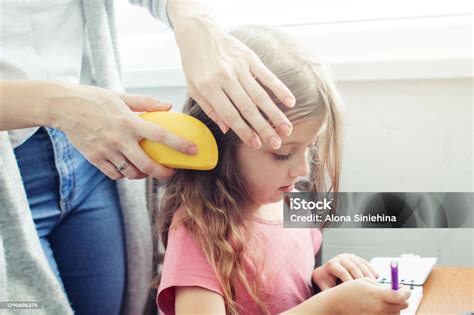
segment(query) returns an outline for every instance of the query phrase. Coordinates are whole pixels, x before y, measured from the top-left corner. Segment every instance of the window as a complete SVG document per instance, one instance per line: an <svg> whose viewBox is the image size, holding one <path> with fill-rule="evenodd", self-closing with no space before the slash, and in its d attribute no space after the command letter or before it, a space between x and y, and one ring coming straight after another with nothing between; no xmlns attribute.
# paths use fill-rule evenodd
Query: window
<svg viewBox="0 0 474 315"><path fill-rule="evenodd" d="M369 0L322 0L318 1L302 0L285 1L279 0L262 0L258 1L240 0L207 1L212 14L223 27L230 28L246 24L266 24L282 27L324 60L333 65L335 78L341 80L426 77L424 78L471 76L472 60L472 2L468 0L433 1L423 0L410 1L406 0L391 1ZM146 84L175 86L184 84L180 63L179 51L174 41L173 33L161 23L155 20L145 9L130 5L127 0L117 0L116 4L118 29L120 35L121 53L126 84L139 86Z"/></svg>
<svg viewBox="0 0 474 315"><path fill-rule="evenodd" d="M284 0L215 0L213 1L204 1L220 24L227 28L245 24L263 24L285 26L308 25L328 23L367 21L394 19L418 18L465 15L472 14L472 2L468 0L433 1L425 0L400 0L396 1L362 0L355 1L349 0L321 0L317 1L305 0L294 0L290 1ZM123 34L145 34L158 33L167 29L163 27L159 27L152 17L143 9L130 5L127 0L119 0L117 3L119 27Z"/></svg>

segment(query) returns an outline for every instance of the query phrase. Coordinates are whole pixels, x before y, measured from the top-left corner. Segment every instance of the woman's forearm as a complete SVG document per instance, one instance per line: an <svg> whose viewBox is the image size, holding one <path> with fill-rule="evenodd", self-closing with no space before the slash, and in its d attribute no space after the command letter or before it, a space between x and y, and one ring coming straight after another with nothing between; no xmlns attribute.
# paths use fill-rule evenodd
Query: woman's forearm
<svg viewBox="0 0 474 315"><path fill-rule="evenodd" d="M161 179L169 178L174 171L156 163L146 155L139 145L139 141L145 138L168 146L180 152L187 154L196 150L195 145L188 140L179 137L170 131L156 124L143 120L138 116L138 112L151 111L166 111L170 109L170 105L161 103L150 96L122 94L106 89L58 81L0 81L0 130L6 130L40 126L45 126L58 129L64 132L72 144L94 165L112 179L118 179L124 176L130 179L145 178L148 174ZM130 161L129 166L122 172L117 171L117 166L124 161Z"/></svg>
<svg viewBox="0 0 474 315"><path fill-rule="evenodd" d="M52 99L62 93L66 94L64 84L52 81L39 81L20 80L16 81L0 81L0 130L6 130L39 126L52 126L57 115L55 111L58 108L53 105Z"/></svg>

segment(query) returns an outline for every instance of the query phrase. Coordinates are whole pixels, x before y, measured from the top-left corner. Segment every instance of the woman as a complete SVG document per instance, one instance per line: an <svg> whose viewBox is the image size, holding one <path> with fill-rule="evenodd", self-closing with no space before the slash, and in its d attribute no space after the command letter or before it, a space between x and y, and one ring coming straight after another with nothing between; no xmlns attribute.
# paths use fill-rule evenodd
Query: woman
<svg viewBox="0 0 474 315"><path fill-rule="evenodd" d="M12 132L0 132L0 237L5 251L7 301L40 301L45 312L49 314L72 312L69 302L76 313L142 313L147 296L151 269L151 244L143 181L115 180L120 178L137 179L150 175L160 178L171 177L174 171L151 162L138 146L139 138L150 138L191 154L197 150L193 145L160 128L139 120L134 111L168 110L168 106L147 97L119 94L121 87L118 55L116 51L112 1L60 0L50 4L39 1L2 3L1 79L9 81L1 81L0 129ZM196 1L135 1L164 22L172 22L191 96L199 102L205 111L225 132L231 127L246 144L259 148L263 141L276 149L282 144L279 135L288 135L293 127L271 100L257 80L267 87L283 102L289 106L294 105L294 98L289 91L259 60L255 55L220 29ZM263 118L257 107L273 120L276 131ZM98 86L77 85L79 82Z"/></svg>

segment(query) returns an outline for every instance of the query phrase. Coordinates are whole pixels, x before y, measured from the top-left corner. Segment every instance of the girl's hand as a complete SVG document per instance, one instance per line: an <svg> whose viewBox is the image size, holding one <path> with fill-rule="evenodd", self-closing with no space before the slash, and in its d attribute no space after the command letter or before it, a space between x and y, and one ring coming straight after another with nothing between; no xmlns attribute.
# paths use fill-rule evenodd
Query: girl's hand
<svg viewBox="0 0 474 315"><path fill-rule="evenodd" d="M364 259L353 254L341 254L331 259L326 263L313 271L312 278L318 287L323 291L336 286L339 278L343 282L366 277L376 280L379 275L375 269Z"/></svg>
<svg viewBox="0 0 474 315"><path fill-rule="evenodd" d="M402 287L398 290L393 290L389 287L382 286L372 279L366 278L361 278L356 280L348 281L333 288L319 293L315 295L296 306L282 313L282 315L307 314L332 314L336 315L355 314L373 315L384 314L399 314L400 311L408 307L407 301L411 293L407 288Z"/></svg>
<svg viewBox="0 0 474 315"><path fill-rule="evenodd" d="M170 109L171 105L161 103L151 97L125 94L121 94L101 88L61 83L53 84L48 93L49 126L59 129L66 133L72 144L94 165L109 177L116 180L125 176L130 179L139 179L150 175L157 178L166 179L173 175L174 171L156 163L148 157L139 145L141 139L146 138L166 145L186 154L195 154L197 149L194 144L153 123L144 120L138 116L136 112L153 111L165 111ZM125 161L129 165L121 171L116 170Z"/></svg>
<svg viewBox="0 0 474 315"><path fill-rule="evenodd" d="M398 290L393 290L389 287L383 286L372 279L366 278L362 278L352 281L346 282L330 290L323 292L331 296L334 307L338 308L338 314L368 314L372 315L381 314L399 314L400 311L408 307L408 299L411 293L406 287L402 287Z"/></svg>
<svg viewBox="0 0 474 315"><path fill-rule="evenodd" d="M186 76L188 91L190 95L219 127L225 133L230 127L245 144L257 149L261 147L261 139L273 149L278 149L282 143L279 134L289 135L292 129L292 125L285 115L280 111L260 84L272 91L282 103L288 106L294 106L294 97L287 87L267 68L253 52L239 41L225 32L206 15L197 15L196 10L188 15L184 12L191 9L182 7L171 11L182 12L172 14L176 40L180 49L183 68ZM275 129L264 118L259 110L266 114L274 125ZM169 9L174 6L170 3Z"/></svg>

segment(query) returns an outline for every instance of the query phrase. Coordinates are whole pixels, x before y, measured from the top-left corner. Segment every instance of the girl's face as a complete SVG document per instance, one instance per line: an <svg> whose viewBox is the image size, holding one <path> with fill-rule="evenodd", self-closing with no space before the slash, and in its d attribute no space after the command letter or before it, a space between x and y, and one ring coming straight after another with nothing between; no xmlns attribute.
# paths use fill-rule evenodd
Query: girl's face
<svg viewBox="0 0 474 315"><path fill-rule="evenodd" d="M319 118L308 118L295 124L292 134L287 137L283 137L281 148L277 150L273 150L269 146L263 145L261 149L256 150L243 144L239 145L237 152L237 159L239 166L249 185L253 200L257 206L264 204L277 202L282 199L284 193L292 191L299 177L306 176L309 172L308 159L309 157L308 150L315 142L322 123Z"/></svg>

